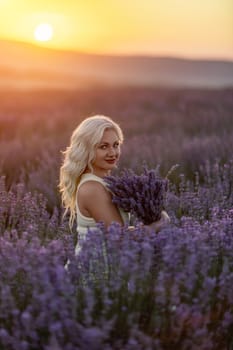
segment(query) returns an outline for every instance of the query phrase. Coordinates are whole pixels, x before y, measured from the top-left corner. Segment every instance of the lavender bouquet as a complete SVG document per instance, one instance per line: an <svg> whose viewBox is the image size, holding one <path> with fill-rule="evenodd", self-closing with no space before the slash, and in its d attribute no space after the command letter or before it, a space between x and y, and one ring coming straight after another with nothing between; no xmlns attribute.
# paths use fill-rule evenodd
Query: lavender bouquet
<svg viewBox="0 0 233 350"><path fill-rule="evenodd" d="M120 176L108 176L104 178L113 196L113 202L119 207L125 211L137 217L137 219L143 222L143 224L148 225L160 219L162 210L164 209L166 192L168 188L168 180L160 177L157 170L149 170L145 167L143 174L139 175L135 174L132 170L124 170Z"/></svg>

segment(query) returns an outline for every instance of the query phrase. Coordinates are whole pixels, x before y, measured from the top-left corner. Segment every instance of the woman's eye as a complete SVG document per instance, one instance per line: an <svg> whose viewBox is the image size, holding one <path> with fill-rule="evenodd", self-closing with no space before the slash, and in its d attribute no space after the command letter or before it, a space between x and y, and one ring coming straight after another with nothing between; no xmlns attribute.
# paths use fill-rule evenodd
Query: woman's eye
<svg viewBox="0 0 233 350"><path fill-rule="evenodd" d="M101 144L100 149L105 150L109 147L106 145L102 145ZM119 148L119 143L115 143L113 146L113 148Z"/></svg>

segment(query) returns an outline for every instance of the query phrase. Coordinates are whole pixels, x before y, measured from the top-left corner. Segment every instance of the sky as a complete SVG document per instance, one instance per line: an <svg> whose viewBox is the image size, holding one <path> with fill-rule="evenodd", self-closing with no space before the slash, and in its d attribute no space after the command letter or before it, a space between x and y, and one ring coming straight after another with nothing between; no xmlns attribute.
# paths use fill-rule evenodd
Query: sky
<svg viewBox="0 0 233 350"><path fill-rule="evenodd" d="M74 50L94 53L109 54L171 56L195 58L228 59L233 61L233 0L0 0L0 39L24 41L53 48ZM49 23L53 28L53 38L45 43L38 42L34 37L34 29L41 23Z"/></svg>

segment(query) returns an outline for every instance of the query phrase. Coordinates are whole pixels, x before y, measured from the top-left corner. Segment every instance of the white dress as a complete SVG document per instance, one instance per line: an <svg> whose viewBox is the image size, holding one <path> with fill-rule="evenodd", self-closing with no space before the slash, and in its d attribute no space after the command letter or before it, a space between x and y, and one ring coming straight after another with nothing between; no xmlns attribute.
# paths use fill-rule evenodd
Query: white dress
<svg viewBox="0 0 233 350"><path fill-rule="evenodd" d="M83 240L85 240L88 230L94 229L93 230L97 227L97 223L93 218L85 216L81 213L79 208L77 199L76 198L76 207L77 219L77 223L78 241L75 248L75 254L77 255L81 249L81 245ZM109 190L106 184L103 179L91 173L84 173L82 176L77 188L77 192L76 197L77 198L79 189L85 182L91 181L95 181L100 183L108 190ZM129 220L128 215L129 214L123 211L124 210L119 209L120 214L124 223L124 224L128 224Z"/></svg>

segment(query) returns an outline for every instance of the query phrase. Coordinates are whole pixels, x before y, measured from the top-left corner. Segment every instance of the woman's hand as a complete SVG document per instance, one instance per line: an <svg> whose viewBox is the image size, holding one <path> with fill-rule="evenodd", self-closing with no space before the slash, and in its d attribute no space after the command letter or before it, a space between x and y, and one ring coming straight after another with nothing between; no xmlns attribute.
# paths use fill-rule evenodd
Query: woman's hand
<svg viewBox="0 0 233 350"><path fill-rule="evenodd" d="M167 213L167 212L163 210L161 213L161 217L160 220L156 221L151 224L147 226L153 229L157 232L158 232L168 224L170 223L170 218Z"/></svg>
<svg viewBox="0 0 233 350"><path fill-rule="evenodd" d="M137 224L137 226L128 226L128 231L134 231L138 225L140 225L142 227L151 228L157 232L158 232L163 228L170 223L170 218L166 211L163 210L161 213L161 217L160 220L156 221L149 225L145 225L141 222Z"/></svg>

